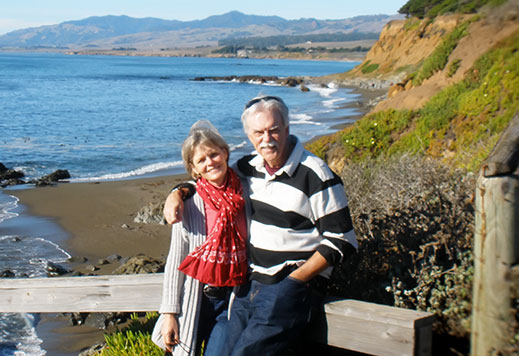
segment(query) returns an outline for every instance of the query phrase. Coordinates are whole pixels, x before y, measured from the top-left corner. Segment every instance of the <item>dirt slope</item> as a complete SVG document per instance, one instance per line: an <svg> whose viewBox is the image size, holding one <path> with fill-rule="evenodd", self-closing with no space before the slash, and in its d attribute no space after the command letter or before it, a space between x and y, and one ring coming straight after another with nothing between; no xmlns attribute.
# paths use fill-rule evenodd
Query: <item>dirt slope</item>
<svg viewBox="0 0 519 356"><path fill-rule="evenodd" d="M434 21L413 19L391 21L382 31L379 39L368 53L364 61L346 76L350 78L360 77L369 79L390 81L393 85L388 90L388 98L377 105L372 112L389 109L417 109L421 107L435 94L447 86L462 80L466 71L473 66L475 60L490 49L498 42L514 33L519 32L519 1L513 0L505 6L495 10L491 13L472 23L468 28L468 34L460 40L457 46L451 54L444 70L438 72L418 86L413 87L412 83L406 80L408 74L414 72L424 59L428 57L441 42L444 36L449 33L457 26L471 17L467 15L453 15L437 17ZM459 68L451 78L447 75L449 66L454 61L459 61ZM366 67L377 63L378 68L369 73L363 73Z"/></svg>

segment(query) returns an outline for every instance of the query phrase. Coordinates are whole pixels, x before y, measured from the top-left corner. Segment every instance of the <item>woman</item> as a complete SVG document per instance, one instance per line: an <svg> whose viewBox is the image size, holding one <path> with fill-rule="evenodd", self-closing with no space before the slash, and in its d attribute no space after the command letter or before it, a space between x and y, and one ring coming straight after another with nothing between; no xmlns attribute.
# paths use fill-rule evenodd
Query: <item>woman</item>
<svg viewBox="0 0 519 356"><path fill-rule="evenodd" d="M162 304L159 311L161 315L155 327L152 338L155 343L175 355L196 355L200 353L200 347L204 341L204 355L218 355L221 343L224 342L224 333L230 287L246 282L247 262L245 241L247 230L245 207L241 184L235 172L228 167L229 149L225 141L214 127L207 121L199 121L193 125L182 147L182 156L187 170L196 181L196 194L185 202L182 222L173 225L170 251L168 257L165 270Z"/></svg>

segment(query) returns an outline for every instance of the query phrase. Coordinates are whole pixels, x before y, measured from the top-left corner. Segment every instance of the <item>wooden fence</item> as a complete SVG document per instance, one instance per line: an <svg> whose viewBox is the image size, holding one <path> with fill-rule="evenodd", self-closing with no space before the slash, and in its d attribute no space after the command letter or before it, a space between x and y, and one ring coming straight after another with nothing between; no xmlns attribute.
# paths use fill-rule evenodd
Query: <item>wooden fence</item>
<svg viewBox="0 0 519 356"><path fill-rule="evenodd" d="M163 274L144 274L140 275L126 275L21 279L0 279L0 312L20 312L53 313L68 312L157 311L161 301ZM430 355L432 344L432 323L435 317L429 313L397 308L354 300L330 300L324 305L325 316L313 325L314 329L311 334L316 341L338 347L374 355L400 356L405 355Z"/></svg>
<svg viewBox="0 0 519 356"><path fill-rule="evenodd" d="M515 115L482 168L476 190L476 203L474 253L475 266L471 345L471 355L476 356L493 354L497 351L503 351L510 343L512 327L515 316L512 311L513 299L518 298L519 274L519 115Z"/></svg>

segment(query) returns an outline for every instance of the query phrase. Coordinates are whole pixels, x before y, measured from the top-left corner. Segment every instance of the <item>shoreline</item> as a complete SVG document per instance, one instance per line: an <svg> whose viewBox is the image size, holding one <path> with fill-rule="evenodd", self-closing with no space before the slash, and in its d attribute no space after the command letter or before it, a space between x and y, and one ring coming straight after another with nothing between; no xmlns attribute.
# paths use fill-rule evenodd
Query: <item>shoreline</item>
<svg viewBox="0 0 519 356"><path fill-rule="evenodd" d="M145 177L111 181L60 183L56 186L7 189L3 193L17 197L26 215L36 217L58 225L64 232L65 237L60 239L59 245L72 256L80 260L85 256L89 261L71 264L74 270L87 274L85 266L94 265L99 267L95 274L110 274L119 264L98 265L98 261L114 254L127 258L141 253L154 258L166 257L169 250L170 227L166 225L133 223L133 219L141 208L151 203L163 202L169 191L174 185L189 178L186 173L173 175ZM68 326L67 318L54 314L42 314L40 323L37 328L38 335L43 341L41 347L50 354L58 356L78 355L81 350L104 340L102 335L114 329L95 329L84 326ZM343 84L342 88L348 88L360 97L344 106L356 109L358 114L346 117L349 120L357 120L371 110L370 101L383 95L386 91L381 89L373 90ZM336 124L331 128L337 131L351 124L345 122ZM37 227L25 227L26 231ZM313 137L308 143L320 137ZM35 230L35 235L42 232Z"/></svg>
<svg viewBox="0 0 519 356"><path fill-rule="evenodd" d="M142 254L159 259L168 255L170 240L170 227L166 225L134 223L133 220L139 210L151 202L163 201L172 186L189 178L185 173L175 175L114 181L67 183L63 182L53 186L3 190L4 194L14 196L19 199L20 215L10 220L7 231L32 236L42 236L57 244L71 255L74 262L69 263L73 270L86 274L93 272L86 268L92 265L100 268L94 272L99 275L111 274L121 264L117 262L101 266L98 261L114 254L119 254L124 259ZM104 334L116 328L98 329L84 325L78 326L70 326L68 318L60 314L40 314L41 319L36 328L37 335L42 341L41 347L51 356L76 356L84 349L104 340Z"/></svg>

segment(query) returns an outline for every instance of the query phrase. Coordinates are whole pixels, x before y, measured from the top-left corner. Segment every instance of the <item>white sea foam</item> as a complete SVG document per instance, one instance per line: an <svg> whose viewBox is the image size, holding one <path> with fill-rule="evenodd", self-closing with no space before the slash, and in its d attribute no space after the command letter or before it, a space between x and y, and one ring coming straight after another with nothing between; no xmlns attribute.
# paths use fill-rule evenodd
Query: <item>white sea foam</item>
<svg viewBox="0 0 519 356"><path fill-rule="evenodd" d="M339 90L337 87L330 84L326 87L321 87L320 85L312 84L307 87L312 91L314 91L318 93L323 97L329 97L333 94L337 92Z"/></svg>
<svg viewBox="0 0 519 356"><path fill-rule="evenodd" d="M335 108L337 107L337 103L343 102L347 99L343 98L336 98L334 99L324 100L323 103L324 106L330 108Z"/></svg>
<svg viewBox="0 0 519 356"><path fill-rule="evenodd" d="M42 277L46 275L45 267L48 261L56 263L61 263L66 262L70 255L54 243L45 239L37 237L32 237L8 235L0 237L0 270L8 270L14 273L18 277ZM35 328L39 321L39 315L34 314L0 313L0 356L35 356L46 355L46 351L41 348L42 341L38 336Z"/></svg>
<svg viewBox="0 0 519 356"><path fill-rule="evenodd" d="M46 239L38 237L28 237L12 235L0 236L0 270L10 270L17 276L38 277L42 277L46 275L46 266L48 261L56 263L62 263L72 256L56 244Z"/></svg>
<svg viewBox="0 0 519 356"><path fill-rule="evenodd" d="M18 214L14 212L11 211L17 208L19 199L13 196L7 195L0 193L0 223L5 220L18 216Z"/></svg>
<svg viewBox="0 0 519 356"><path fill-rule="evenodd" d="M238 144L234 145L230 144L229 147L229 148L231 152L244 147L247 145L247 141L243 141Z"/></svg>
<svg viewBox="0 0 519 356"><path fill-rule="evenodd" d="M184 164L180 161L176 161L174 162L161 162L145 166L128 172L116 173L112 173L94 177L84 177L71 179L71 181L76 182L83 182L105 180L112 180L123 179L136 176L141 176L147 174L156 172L162 170L180 167Z"/></svg>
<svg viewBox="0 0 519 356"><path fill-rule="evenodd" d="M313 121L313 117L307 114L303 113L299 114L290 114L290 124L293 125L305 124L306 125L314 125L319 126L322 124L321 123Z"/></svg>
<svg viewBox="0 0 519 356"><path fill-rule="evenodd" d="M39 321L39 316L36 314L25 314L5 313L0 315L0 356L42 356L47 354L46 351L41 348L42 340L37 336L35 328Z"/></svg>

